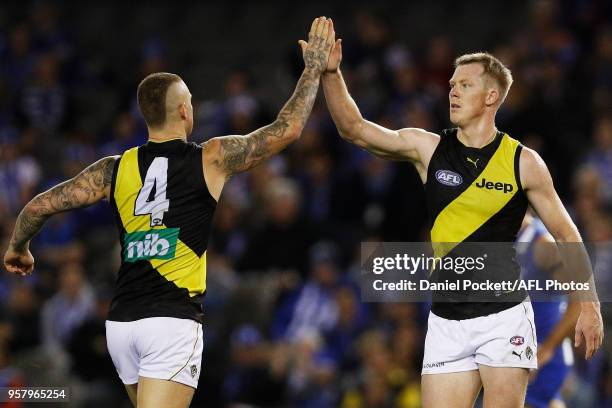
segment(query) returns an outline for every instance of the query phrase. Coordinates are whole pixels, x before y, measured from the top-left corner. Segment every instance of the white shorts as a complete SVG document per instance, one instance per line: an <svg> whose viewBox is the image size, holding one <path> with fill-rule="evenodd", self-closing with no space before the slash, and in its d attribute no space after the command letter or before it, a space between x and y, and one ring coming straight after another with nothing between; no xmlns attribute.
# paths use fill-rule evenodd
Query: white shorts
<svg viewBox="0 0 612 408"><path fill-rule="evenodd" d="M139 376L173 381L197 388L200 373L203 343L202 325L194 320L165 317L152 317L129 322L106 321L106 336L108 349L119 376L124 384L133 384L138 383Z"/></svg>
<svg viewBox="0 0 612 408"><path fill-rule="evenodd" d="M537 369L537 339L535 330L533 310L530 302L526 301L511 308L485 316L462 320L451 320L442 318L430 312L425 345L422 374L434 374L460 372L474 370L478 370L478 364L495 367L517 367L531 369Z"/></svg>

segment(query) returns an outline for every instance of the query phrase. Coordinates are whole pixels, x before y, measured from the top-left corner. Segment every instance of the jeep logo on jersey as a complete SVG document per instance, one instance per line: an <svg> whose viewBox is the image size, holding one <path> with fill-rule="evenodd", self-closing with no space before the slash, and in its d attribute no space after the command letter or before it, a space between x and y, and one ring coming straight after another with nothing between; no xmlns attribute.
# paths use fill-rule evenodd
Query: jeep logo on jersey
<svg viewBox="0 0 612 408"><path fill-rule="evenodd" d="M524 344L524 338L521 336L514 336L510 339L510 343L516 346L520 346L520 345Z"/></svg>
<svg viewBox="0 0 612 408"><path fill-rule="evenodd" d="M463 181L461 175L449 170L438 170L435 175L437 180L442 184L449 186L456 186L460 185Z"/></svg>
<svg viewBox="0 0 612 408"><path fill-rule="evenodd" d="M124 261L129 262L134 262L139 260L160 259L174 259L180 228L167 228L165 229L160 229L144 231L139 231L131 233L126 233L124 237Z"/></svg>
<svg viewBox="0 0 612 408"><path fill-rule="evenodd" d="M513 187L512 184L497 182L488 181L484 178L483 177L481 181L482 182L474 184L477 185L475 186L481 188L485 188L489 190L497 190L502 191L505 193L509 193L513 191Z"/></svg>

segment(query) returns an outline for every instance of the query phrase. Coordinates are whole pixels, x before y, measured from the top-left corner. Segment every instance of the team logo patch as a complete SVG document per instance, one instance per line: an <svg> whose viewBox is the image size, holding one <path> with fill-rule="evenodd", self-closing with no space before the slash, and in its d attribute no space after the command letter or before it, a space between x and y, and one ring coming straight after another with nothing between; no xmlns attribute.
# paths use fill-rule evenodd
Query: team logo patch
<svg viewBox="0 0 612 408"><path fill-rule="evenodd" d="M533 351L530 346L527 346L526 349L525 354L526 352L526 356L530 361L533 355Z"/></svg>
<svg viewBox="0 0 612 408"><path fill-rule="evenodd" d="M515 346L519 346L524 344L524 338L521 336L514 336L510 339L510 343L514 345Z"/></svg>
<svg viewBox="0 0 612 408"><path fill-rule="evenodd" d="M123 258L125 262L133 262L141 260L160 259L174 259L180 228L167 228L127 233L124 236L124 249Z"/></svg>
<svg viewBox="0 0 612 408"><path fill-rule="evenodd" d="M435 174L437 181L442 184L449 186L457 186L462 184L463 180L461 175L452 171L448 170L438 170Z"/></svg>
<svg viewBox="0 0 612 408"><path fill-rule="evenodd" d="M191 364L190 370L192 378L194 378L197 373L197 367L194 363L192 366Z"/></svg>

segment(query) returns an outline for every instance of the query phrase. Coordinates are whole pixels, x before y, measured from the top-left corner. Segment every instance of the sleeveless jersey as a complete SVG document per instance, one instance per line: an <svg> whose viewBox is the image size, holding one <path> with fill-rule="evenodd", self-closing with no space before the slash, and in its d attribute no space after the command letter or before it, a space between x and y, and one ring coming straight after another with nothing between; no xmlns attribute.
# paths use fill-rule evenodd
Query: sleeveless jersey
<svg viewBox="0 0 612 408"><path fill-rule="evenodd" d="M528 205L528 201L520 183L519 160L522 147L518 141L498 131L492 142L482 148L474 148L463 145L457 138L457 129L448 129L441 132L441 138L428 167L425 189L427 204L431 225L431 239L435 255L441 257L474 256L474 243L511 243L515 241ZM497 293L494 301L473 301L481 295L476 291L464 291L461 287L457 290L438 290L433 292L432 312L440 317L456 320L472 318L499 312L517 304L526 297L526 292ZM516 255L511 244L503 244L503 248L487 259L486 266L497 275L501 270L503 275L494 278L513 281L520 278L520 269L515 259ZM454 280L460 283L464 279L475 280L482 279L483 272L474 271L458 274L434 270L430 278L435 282ZM491 246L483 246L482 251L491 250Z"/></svg>
<svg viewBox="0 0 612 408"><path fill-rule="evenodd" d="M111 205L115 213L120 237L122 262L118 274L108 320L119 321L132 321L144 318L161 316L191 319L203 323L202 301L206 287L206 249L216 202L209 192L204 179L202 161L202 149L198 145L176 139L159 143L149 141L144 145L127 150L116 162L111 185Z"/></svg>

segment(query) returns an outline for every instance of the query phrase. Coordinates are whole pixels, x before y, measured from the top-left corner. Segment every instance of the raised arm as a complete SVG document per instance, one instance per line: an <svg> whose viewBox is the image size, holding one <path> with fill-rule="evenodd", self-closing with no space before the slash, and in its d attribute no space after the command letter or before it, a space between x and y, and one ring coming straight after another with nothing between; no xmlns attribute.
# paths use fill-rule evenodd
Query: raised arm
<svg viewBox="0 0 612 408"><path fill-rule="evenodd" d="M349 93L341 72L339 68L342 57L342 43L339 39L333 46L326 71L322 77L323 87L327 104L332 117L341 137L348 141L357 145L380 157L395 160L409 160L416 164L419 171L426 169L432 154L439 140L439 135L416 128L407 128L399 130L391 130L369 121L363 118L355 102Z"/></svg>
<svg viewBox="0 0 612 408"><path fill-rule="evenodd" d="M589 282L592 290L587 294L589 301L581 301L581 312L575 328L575 347L581 346L583 335L586 341L586 359L590 358L603 342L603 324L588 255L582 244L582 239L576 227L562 203L555 190L550 172L541 157L534 151L523 147L520 159L520 166L521 182L531 205L542 220L558 245L560 244L559 253L565 269L573 272L586 271L590 273ZM570 299L576 296L570 294ZM579 276L582 281L585 277Z"/></svg>
<svg viewBox="0 0 612 408"><path fill-rule="evenodd" d="M34 261L29 251L29 242L40 230L48 218L52 215L72 209L91 205L109 196L114 165L118 157L113 156L104 158L94 163L73 178L58 185L38 195L27 204L18 216L12 236L4 260L5 267L9 272L24 275L31 273L33 269Z"/></svg>
<svg viewBox="0 0 612 408"><path fill-rule="evenodd" d="M211 193L217 200L224 184L231 175L248 170L281 151L300 136L304 126L313 106L319 86L320 76L327 64L330 49L334 42L335 35L331 21L323 17L314 20L309 34L309 42L300 41L303 53L305 67L292 96L282 108L274 122L249 134L240 136L228 136L213 138L204 144L203 154L206 182Z"/></svg>

